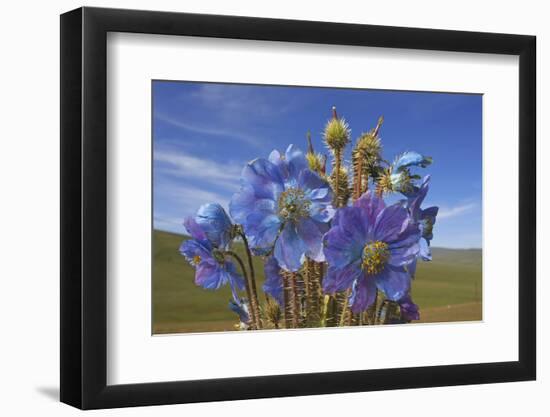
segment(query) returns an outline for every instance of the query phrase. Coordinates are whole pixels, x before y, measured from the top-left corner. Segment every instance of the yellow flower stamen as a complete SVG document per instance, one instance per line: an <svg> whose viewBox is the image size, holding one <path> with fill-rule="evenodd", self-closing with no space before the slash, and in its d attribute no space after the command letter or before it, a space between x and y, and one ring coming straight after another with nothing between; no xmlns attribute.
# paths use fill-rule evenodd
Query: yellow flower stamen
<svg viewBox="0 0 550 417"><path fill-rule="evenodd" d="M298 188L289 188L280 194L278 201L279 211L280 217L285 220L297 220L300 218L309 216L309 212L311 203L305 196L304 191Z"/></svg>
<svg viewBox="0 0 550 417"><path fill-rule="evenodd" d="M362 269L369 275L374 275L379 273L382 271L390 257L390 253L389 248L387 243L379 241L369 242L363 249L362 262Z"/></svg>
<svg viewBox="0 0 550 417"><path fill-rule="evenodd" d="M195 255L193 258L193 263L194 265L198 265L201 261L201 257L199 255Z"/></svg>

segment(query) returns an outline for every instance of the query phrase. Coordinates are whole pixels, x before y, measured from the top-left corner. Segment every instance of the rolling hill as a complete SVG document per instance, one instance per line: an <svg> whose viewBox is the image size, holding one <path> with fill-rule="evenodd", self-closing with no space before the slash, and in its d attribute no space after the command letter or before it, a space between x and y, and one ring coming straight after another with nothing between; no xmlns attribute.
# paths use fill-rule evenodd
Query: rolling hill
<svg viewBox="0 0 550 417"><path fill-rule="evenodd" d="M196 286L194 282L194 270L179 253L178 248L185 237L177 234L155 230L153 234L153 272L152 283L153 305L153 334L234 330L236 316L227 307L231 294L229 288L224 288L218 291L209 291ZM413 283L413 298L420 308L422 322L469 321L482 319L482 253L480 249L457 250L458 249L433 248L433 262L419 262L416 278ZM263 280L263 266L261 260L256 257L255 264L259 291ZM237 246L236 250L244 257L244 249Z"/></svg>

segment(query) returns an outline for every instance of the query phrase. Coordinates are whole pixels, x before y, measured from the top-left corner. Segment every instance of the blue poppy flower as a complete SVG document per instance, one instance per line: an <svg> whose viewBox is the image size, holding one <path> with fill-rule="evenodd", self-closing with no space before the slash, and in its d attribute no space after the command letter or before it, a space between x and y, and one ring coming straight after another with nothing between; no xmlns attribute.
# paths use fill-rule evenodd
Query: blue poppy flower
<svg viewBox="0 0 550 417"><path fill-rule="evenodd" d="M409 293L400 300L398 302L400 309L401 317L402 321L407 322L420 319L419 308L413 301Z"/></svg>
<svg viewBox="0 0 550 417"><path fill-rule="evenodd" d="M234 237L234 227L228 215L220 204L210 203L201 206L197 212L195 219L196 222L206 235L209 241L213 243L213 245L219 248L226 248L230 242Z"/></svg>
<svg viewBox="0 0 550 417"><path fill-rule="evenodd" d="M283 287L283 280L280 274L281 269L277 261L273 256L267 259L264 265L264 270L265 280L263 286L264 292L272 297L282 306L284 302Z"/></svg>
<svg viewBox="0 0 550 417"><path fill-rule="evenodd" d="M412 220L406 208L399 203L386 207L382 199L370 191L356 201L353 206L338 209L332 227L324 237L324 253L329 266L326 276L323 281L323 288L326 293L332 293L353 288L351 299L352 311L357 313L366 310L374 301L377 288L385 293L388 300L397 301L409 292L411 278L406 268L417 256L419 249L420 230Z"/></svg>
<svg viewBox="0 0 550 417"><path fill-rule="evenodd" d="M434 206L424 209L420 207L428 192L429 188L430 175L424 177L423 181L417 193L407 199L407 208L408 208L413 221L418 225L421 232L420 247L419 256L425 261L430 261L432 258L430 247L430 243L433 238L433 228L439 208ZM414 264L411 269L414 275L416 264Z"/></svg>
<svg viewBox="0 0 550 417"><path fill-rule="evenodd" d="M239 316L240 324L240 328L244 330L248 330L250 323L250 316L248 306L245 300L240 299L236 300L229 300L229 309L234 312Z"/></svg>
<svg viewBox="0 0 550 417"><path fill-rule="evenodd" d="M392 165L393 169L393 172L400 172L409 167L414 166L419 166L423 168L429 166L432 162L432 157L424 156L418 153L413 151L409 151L402 154L398 157Z"/></svg>
<svg viewBox="0 0 550 417"><path fill-rule="evenodd" d="M328 182L312 171L308 169L305 154L291 144L283 157L278 151L272 152L268 159L259 158L248 163L242 171L240 191L234 195L230 203L230 213L234 220L242 225L252 247L256 253L269 253L273 248L273 254L280 266L286 270L297 271L300 267L305 256L319 262L324 261L322 246L322 237L329 227L329 222L335 214L331 204L332 191Z"/></svg>
<svg viewBox="0 0 550 417"><path fill-rule="evenodd" d="M195 279L196 284L206 289L212 290L216 290L229 283L235 300L239 299L237 291L244 289L244 281L241 275L237 273L236 267L233 262L227 260L223 252L210 241L207 234L199 225L194 218L187 218L184 224L188 233L191 235L191 239L185 240L181 245L179 250L189 263L196 268Z"/></svg>
<svg viewBox="0 0 550 417"><path fill-rule="evenodd" d="M416 152L411 152L402 153L393 163L390 170L389 180L392 190L400 192L405 195L409 196L418 192L418 187L414 181L420 178L418 175L411 175L409 167L418 166L424 168L432 163L432 157L424 156Z"/></svg>

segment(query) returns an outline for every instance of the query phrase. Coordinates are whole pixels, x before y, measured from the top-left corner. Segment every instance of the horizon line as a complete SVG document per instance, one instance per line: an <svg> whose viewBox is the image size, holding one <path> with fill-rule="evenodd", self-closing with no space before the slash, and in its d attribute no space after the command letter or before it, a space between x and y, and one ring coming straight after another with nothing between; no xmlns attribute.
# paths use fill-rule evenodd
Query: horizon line
<svg viewBox="0 0 550 417"><path fill-rule="evenodd" d="M457 250L481 250L482 252L483 248L481 247L457 247L435 246L431 246L432 249L436 249ZM189 235L182 233L175 232L175 231L152 227L152 231L158 231L184 237L189 237Z"/></svg>

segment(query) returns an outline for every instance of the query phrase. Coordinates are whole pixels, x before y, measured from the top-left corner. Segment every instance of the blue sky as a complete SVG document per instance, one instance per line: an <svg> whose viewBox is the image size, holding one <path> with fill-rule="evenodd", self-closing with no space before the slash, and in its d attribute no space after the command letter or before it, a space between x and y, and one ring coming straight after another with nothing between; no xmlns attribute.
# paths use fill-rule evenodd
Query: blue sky
<svg viewBox="0 0 550 417"><path fill-rule="evenodd" d="M421 175L431 174L431 188L423 206L438 205L440 210L434 232L433 246L461 248L480 248L482 243L481 219L482 189L482 96L478 95L301 87L293 87L153 81L153 172L154 228L184 234L183 219L194 213L200 205L209 202L218 202L226 207L233 193L238 190L240 173L245 163L257 157L267 157L272 149L284 150L291 142L306 150L306 132L310 130L316 151L325 151L321 139L323 127L331 115L331 107L335 104L339 115L348 121L354 138L374 127L379 116L383 114L385 121L380 132L385 160L392 160L401 152L412 150L434 157L431 167L418 170Z"/></svg>

